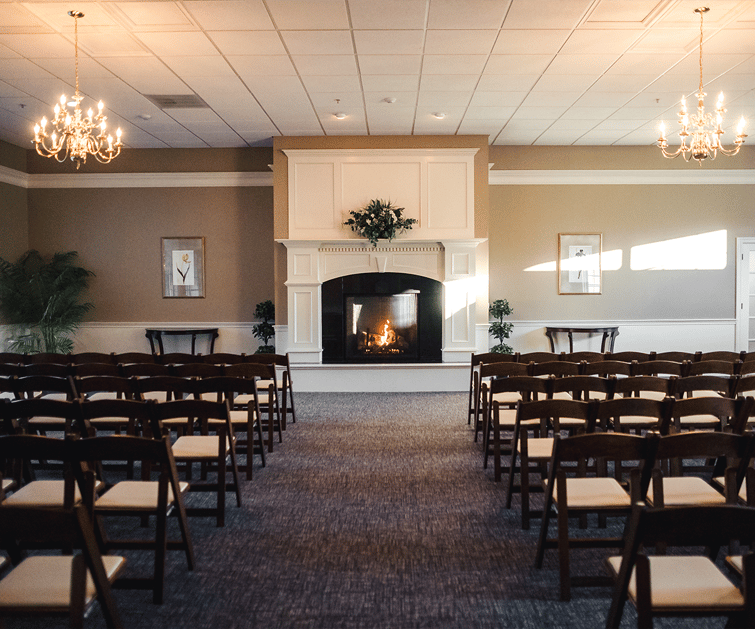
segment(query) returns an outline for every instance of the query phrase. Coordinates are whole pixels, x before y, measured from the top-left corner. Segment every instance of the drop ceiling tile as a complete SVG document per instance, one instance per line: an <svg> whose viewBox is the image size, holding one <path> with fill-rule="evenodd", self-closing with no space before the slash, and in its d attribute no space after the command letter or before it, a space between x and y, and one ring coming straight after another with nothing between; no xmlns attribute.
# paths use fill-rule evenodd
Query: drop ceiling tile
<svg viewBox="0 0 755 629"><path fill-rule="evenodd" d="M299 78L295 76L249 76L246 81L248 87L252 90L255 95L260 94L278 99L286 103L286 99L294 97L302 97L306 98L306 94Z"/></svg>
<svg viewBox="0 0 755 629"><path fill-rule="evenodd" d="M361 55L384 54L388 52L393 54L417 55L422 53L425 35L423 30L354 30L353 34L357 52Z"/></svg>
<svg viewBox="0 0 755 629"><path fill-rule="evenodd" d="M301 76L344 75L357 75L357 69L355 57L352 55L311 55L307 56L293 56L292 59L296 68Z"/></svg>
<svg viewBox="0 0 755 629"><path fill-rule="evenodd" d="M581 75L573 74L569 75L557 74L544 74L533 87L533 91L538 92L542 91L546 92L569 91L584 91L590 88L596 81L598 77L595 75Z"/></svg>
<svg viewBox="0 0 755 629"><path fill-rule="evenodd" d="M190 57L219 55L219 53L207 36L200 32L164 32L141 32L133 34L152 52L159 57L174 57L183 56Z"/></svg>
<svg viewBox="0 0 755 629"><path fill-rule="evenodd" d="M364 101L361 92L357 91L353 92L338 92L311 92L310 97L314 106L318 109L327 108L333 109L338 108L345 109L364 108Z"/></svg>
<svg viewBox="0 0 755 629"><path fill-rule="evenodd" d="M507 3L500 0L465 0L461 3L457 0L431 0L429 13L428 28L433 29L477 29L484 30L494 28L499 29L507 10Z"/></svg>
<svg viewBox="0 0 755 629"><path fill-rule="evenodd" d="M554 121L548 128L551 130L556 131L585 132L594 128L599 121L592 119L587 120L585 119L566 119L562 118Z"/></svg>
<svg viewBox="0 0 755 629"><path fill-rule="evenodd" d="M385 109L378 106L367 106L367 119L370 125L375 124L379 124L384 125L389 124L402 125L413 124L416 112L414 107L394 107L389 109Z"/></svg>
<svg viewBox="0 0 755 629"><path fill-rule="evenodd" d="M609 145L619 140L622 136L626 135L626 132L621 130L594 130L586 133L575 142L576 145Z"/></svg>
<svg viewBox="0 0 755 629"><path fill-rule="evenodd" d="M564 130L554 130L548 129L542 133L534 143L534 144L539 146L546 145L570 145L575 143L584 132L578 130L574 131Z"/></svg>
<svg viewBox="0 0 755 629"><path fill-rule="evenodd" d="M145 2L136 1L132 2L115 2L111 4L122 15L131 27L141 30L144 28L148 30L155 28L168 27L189 28L195 31L195 27L189 17L184 13L176 2L155 1Z"/></svg>
<svg viewBox="0 0 755 629"><path fill-rule="evenodd" d="M616 93L596 92L588 91L579 97L579 98L574 104L579 107L619 107L624 105L631 100L633 95L628 93Z"/></svg>
<svg viewBox="0 0 755 629"><path fill-rule="evenodd" d="M269 56L259 55L257 56L228 56L226 59L234 69L245 81L247 77L270 76L276 76L287 77L296 75L296 71L289 57L281 55L273 55Z"/></svg>
<svg viewBox="0 0 755 629"><path fill-rule="evenodd" d="M592 120L597 118L604 119L611 115L616 111L616 107L580 107L571 107L563 114L562 118L568 120Z"/></svg>
<svg viewBox="0 0 755 629"><path fill-rule="evenodd" d="M732 68L729 72L731 74L755 74L755 54L746 61ZM1 52L0 56L2 56Z"/></svg>
<svg viewBox="0 0 755 629"><path fill-rule="evenodd" d="M689 94L697 91L699 83L699 76L692 75L670 74L665 74L652 83L647 89L654 92L675 92L679 94Z"/></svg>
<svg viewBox="0 0 755 629"><path fill-rule="evenodd" d="M21 55L13 51L9 48L1 44L0 45L0 59L6 59L21 58Z"/></svg>
<svg viewBox="0 0 755 629"><path fill-rule="evenodd" d="M692 28L699 32L700 16L693 11L700 4L689 0L678 3L672 3L670 8L658 19L658 25L662 27L681 28ZM714 4L712 9L705 17L705 24L707 28L720 27L732 17L732 12L744 3L739 0L718 0Z"/></svg>
<svg viewBox="0 0 755 629"><path fill-rule="evenodd" d="M640 123L636 120L609 119L602 121L595 126L595 131L610 130L631 131L636 130Z"/></svg>
<svg viewBox="0 0 755 629"><path fill-rule="evenodd" d="M365 92L385 92L387 97L393 93L418 91L419 87L420 79L419 75L362 75L362 82Z"/></svg>
<svg viewBox="0 0 755 629"><path fill-rule="evenodd" d="M303 76L302 80L307 90L313 92L334 92L339 91L350 92L359 91L361 87L358 76Z"/></svg>
<svg viewBox="0 0 755 629"><path fill-rule="evenodd" d="M568 108L564 106L538 107L532 106L520 106L512 117L512 119L519 120L555 120L562 116Z"/></svg>
<svg viewBox="0 0 755 629"><path fill-rule="evenodd" d="M498 106L515 107L521 104L528 92L483 92L478 90L474 92L470 104L472 106L479 107Z"/></svg>
<svg viewBox="0 0 755 629"><path fill-rule="evenodd" d="M484 74L480 77L476 91L490 92L507 91L518 92L529 92L539 79L540 75L533 74L527 75L504 75Z"/></svg>
<svg viewBox="0 0 755 629"><path fill-rule="evenodd" d="M69 42L66 38L58 34L38 34L32 35L10 34L0 34L0 43L15 52L24 57L47 58L69 58L73 60L75 51L73 43Z"/></svg>
<svg viewBox="0 0 755 629"><path fill-rule="evenodd" d="M32 59L33 62L53 75L61 79L71 83L75 83L75 64L74 59L49 58L47 59ZM104 78L113 77L113 73L92 59L84 57L79 59L79 70L80 80L83 84L89 78Z"/></svg>
<svg viewBox="0 0 755 629"><path fill-rule="evenodd" d="M42 22L24 7L19 5L8 3L4 3L0 5L0 30L7 32L13 32L13 29L24 29L24 32L31 32L49 30Z"/></svg>
<svg viewBox="0 0 755 629"><path fill-rule="evenodd" d="M658 117L669 111L669 108L662 105L654 107L626 106L618 109L608 117L612 120L623 120L642 121ZM676 117L677 108L678 103L674 103L674 107L671 111L671 116Z"/></svg>
<svg viewBox="0 0 755 629"><path fill-rule="evenodd" d="M535 24L544 29L553 28L551 29L575 28L586 13L592 3L592 0L571 0L567 2L560 0L539 0L535 3L528 0L513 0L504 24L503 29L526 29Z"/></svg>
<svg viewBox="0 0 755 629"><path fill-rule="evenodd" d="M517 145L529 145L534 143L541 133L541 131L536 130L516 129L512 129L508 126L501 131L493 143L497 145L504 144Z"/></svg>
<svg viewBox="0 0 755 629"><path fill-rule="evenodd" d="M461 120L465 113L465 107L448 107L440 108L424 105L417 107L416 116L418 121L422 120L428 122L438 125L448 125L452 123L458 124ZM434 116L439 113L445 114L444 119L439 119Z"/></svg>
<svg viewBox="0 0 755 629"><path fill-rule="evenodd" d="M165 112L175 120L188 128L199 124L208 125L213 124L219 127L227 127L226 123L221 120L214 111L209 109L189 108L171 108Z"/></svg>
<svg viewBox="0 0 755 629"><path fill-rule="evenodd" d="M423 74L446 75L460 74L461 75L480 74L485 66L488 58L486 55L468 55L464 54L450 55L432 55L424 54L422 69Z"/></svg>
<svg viewBox="0 0 755 629"><path fill-rule="evenodd" d="M169 68L179 76L184 78L193 77L236 77L235 73L224 57L218 56L202 56L198 57L188 56L175 57L167 56L160 58Z"/></svg>
<svg viewBox="0 0 755 629"><path fill-rule="evenodd" d="M279 34L273 31L211 31L207 34L223 55L243 56L258 55L287 55Z"/></svg>
<svg viewBox="0 0 755 629"><path fill-rule="evenodd" d="M571 106L581 97L581 92L533 92L529 93L523 102L523 107L537 107L560 106Z"/></svg>
<svg viewBox="0 0 755 629"><path fill-rule="evenodd" d="M655 54L641 53L628 53L621 56L607 71L608 74L612 74L620 75L627 74L631 75L640 74L654 74L658 77L680 61L680 55L659 53Z"/></svg>
<svg viewBox="0 0 755 629"><path fill-rule="evenodd" d="M614 25L620 25L629 23L639 27L658 6L657 0L632 0L632 2L612 1L606 2L599 2L590 14L586 20L586 24L593 26L599 25L604 28L608 28Z"/></svg>
<svg viewBox="0 0 755 629"><path fill-rule="evenodd" d="M643 30L591 29L578 29L571 33L560 51L560 54L621 54L629 50L632 46L643 34Z"/></svg>
<svg viewBox="0 0 755 629"><path fill-rule="evenodd" d="M458 134L483 135L494 136L498 134L503 127L504 121L496 120L472 120L465 118L461 123L458 130Z"/></svg>
<svg viewBox="0 0 755 629"><path fill-rule="evenodd" d="M635 93L644 89L657 79L657 75L649 74L626 75L612 74L606 74L601 77L590 87L590 91L595 92L614 92Z"/></svg>
<svg viewBox="0 0 755 629"><path fill-rule="evenodd" d="M421 79L420 88L423 91L461 91L466 92L474 90L480 78L478 75L422 75Z"/></svg>
<svg viewBox="0 0 755 629"><path fill-rule="evenodd" d="M53 77L50 73L37 65L26 59L17 58L19 59L5 59L0 66L0 80L21 79L52 79Z"/></svg>
<svg viewBox="0 0 755 629"><path fill-rule="evenodd" d="M439 92L421 91L419 94L418 104L439 107L466 107L469 103L472 96L472 92Z"/></svg>
<svg viewBox="0 0 755 629"><path fill-rule="evenodd" d="M118 71L118 67L122 67L122 61L127 63L131 58L117 58L119 63L113 66L107 65L115 75L122 77L124 81L134 89L143 94L168 95L191 94L192 90L168 68L158 60L154 58L144 59L139 59L139 63L135 68L144 68L140 71Z"/></svg>
<svg viewBox="0 0 755 629"><path fill-rule="evenodd" d="M276 28L283 30L310 29L346 29L350 28L345 0L318 0L314 3L310 0L265 0L272 15Z"/></svg>
<svg viewBox="0 0 755 629"><path fill-rule="evenodd" d="M599 75L606 71L609 67L617 61L619 55L611 54L590 54L586 55L578 54L558 54L549 65L545 72L547 74L562 74L571 75L588 74Z"/></svg>
<svg viewBox="0 0 755 629"><path fill-rule="evenodd" d="M384 29L388 30L403 29L424 29L426 24L427 0L381 0L377 2L373 0L349 0L349 8L354 29Z"/></svg>
<svg viewBox="0 0 755 629"><path fill-rule="evenodd" d="M418 100L418 91L393 91L389 92L383 91L364 91L363 93L365 101L368 107L375 106L386 111L403 107L408 107L413 108ZM394 98L396 102L392 103L386 102L385 98Z"/></svg>
<svg viewBox="0 0 755 629"><path fill-rule="evenodd" d="M182 2L184 6L197 22L203 30L226 30L237 31L270 30L274 28L264 4L261 0L231 1L200 1L189 0Z"/></svg>
<svg viewBox="0 0 755 629"><path fill-rule="evenodd" d="M549 30L527 29L519 30L505 29L500 32L492 52L497 55L536 54L554 55L559 52L572 31L553 29Z"/></svg>
<svg viewBox="0 0 755 629"><path fill-rule="evenodd" d="M76 21L67 12L72 9L63 3L49 2L26 2L23 6L57 31L73 34ZM79 19L79 33L96 28L111 27L115 26L116 22L104 6L94 2L81 2L76 4L76 9L84 12L84 17Z"/></svg>
<svg viewBox="0 0 755 629"><path fill-rule="evenodd" d="M467 110L465 116L465 120L499 120L503 123L513 115L517 109L516 107L470 107Z"/></svg>
<svg viewBox="0 0 755 629"><path fill-rule="evenodd" d="M360 70L363 75L392 75L390 74L402 75L419 74L422 57L419 55L358 55L358 61Z"/></svg>
<svg viewBox="0 0 755 629"><path fill-rule="evenodd" d="M703 59L703 76L704 80L709 80L721 74L729 71L751 58L751 54L709 54L705 53ZM669 74L692 74L699 76L699 55L691 55L682 60L668 71Z"/></svg>
<svg viewBox="0 0 755 629"><path fill-rule="evenodd" d="M307 55L354 54L351 36L348 31L339 31L330 30L326 31L283 31L281 35L290 54L295 55Z"/></svg>
<svg viewBox="0 0 755 629"><path fill-rule="evenodd" d="M413 121L407 123L373 122L368 121L370 135L409 135L412 133Z"/></svg>
<svg viewBox="0 0 755 629"><path fill-rule="evenodd" d="M554 58L552 55L526 54L516 55L491 55L484 70L484 74L511 75L539 75L544 72Z"/></svg>
<svg viewBox="0 0 755 629"><path fill-rule="evenodd" d="M424 53L434 55L442 55L447 54L451 51L456 51L460 54L469 55L486 55L490 54L499 32L498 30L428 30L426 35Z"/></svg>
<svg viewBox="0 0 755 629"><path fill-rule="evenodd" d="M642 37L638 39L632 47L631 51L636 54L651 54L655 53L668 54L672 54L680 58L695 50L699 42L699 32L692 29L660 29L647 30Z"/></svg>
<svg viewBox="0 0 755 629"><path fill-rule="evenodd" d="M15 87L3 81L0 81L0 98L12 98L16 99L20 98L24 98L28 96L27 94Z"/></svg>
<svg viewBox="0 0 755 629"><path fill-rule="evenodd" d="M151 54L129 33L119 33L93 32L80 34L80 51L98 58L108 57L129 56L147 56Z"/></svg>

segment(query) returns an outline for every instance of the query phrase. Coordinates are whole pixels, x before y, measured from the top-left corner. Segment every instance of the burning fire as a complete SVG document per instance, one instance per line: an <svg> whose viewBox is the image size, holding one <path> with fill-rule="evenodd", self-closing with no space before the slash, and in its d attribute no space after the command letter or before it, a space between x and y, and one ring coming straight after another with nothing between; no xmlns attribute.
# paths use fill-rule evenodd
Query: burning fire
<svg viewBox="0 0 755 629"><path fill-rule="evenodd" d="M390 345L396 342L396 334L394 330L390 326L390 321L386 319L386 323L383 327L383 332L381 335L377 335L376 341L379 346L383 346Z"/></svg>

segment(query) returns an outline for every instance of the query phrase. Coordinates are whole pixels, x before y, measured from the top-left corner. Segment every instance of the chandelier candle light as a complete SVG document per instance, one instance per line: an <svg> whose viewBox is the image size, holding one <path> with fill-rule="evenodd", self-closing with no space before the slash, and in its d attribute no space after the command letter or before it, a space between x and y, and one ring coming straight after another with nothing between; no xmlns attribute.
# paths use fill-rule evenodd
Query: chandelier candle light
<svg viewBox="0 0 755 629"><path fill-rule="evenodd" d="M744 133L745 119L741 118L738 124L734 149L725 149L721 143L723 115L726 111L723 105L723 91L719 94L715 113L705 113L704 100L706 94L703 90L702 57L703 41L703 14L709 11L709 7L699 7L693 11L700 14L700 29L699 60L700 76L699 87L697 95L698 103L697 113L688 114L685 97L681 98L681 109L678 113L679 117L681 144L675 152L668 152L668 144L665 134L665 124L661 123L658 145L665 157L672 158L682 155L686 161L695 160L701 165L703 160L709 157L712 161L719 151L728 156L737 155L747 135Z"/></svg>
<svg viewBox="0 0 755 629"><path fill-rule="evenodd" d="M69 11L68 15L75 19L75 94L68 105L74 105L73 113L68 112L65 94L61 96L59 104L54 107L55 117L50 121L52 128L50 135L47 130L48 121L45 116L34 128L34 141L37 153L45 157L53 157L61 163L69 157L75 162L77 171L81 164L86 162L87 155L91 153L100 163L108 163L118 156L123 145L121 139L121 129L117 128L115 141L112 135L106 135L106 117L103 113L104 103L99 101L97 115L90 107L86 116L82 115L80 104L84 97L80 94L79 87L78 58L78 19L85 16L81 11Z"/></svg>

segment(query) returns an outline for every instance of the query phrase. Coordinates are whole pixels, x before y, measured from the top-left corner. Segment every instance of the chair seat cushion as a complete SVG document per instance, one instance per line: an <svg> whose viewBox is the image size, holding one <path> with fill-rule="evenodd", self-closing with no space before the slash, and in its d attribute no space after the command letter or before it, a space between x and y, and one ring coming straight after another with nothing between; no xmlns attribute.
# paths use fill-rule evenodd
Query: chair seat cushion
<svg viewBox="0 0 755 629"><path fill-rule="evenodd" d="M254 398L253 394L241 394L234 397L233 404L237 406L246 406L253 402ZM259 404L264 405L268 404L270 394L260 388L258 391L258 398Z"/></svg>
<svg viewBox="0 0 755 629"><path fill-rule="evenodd" d="M554 440L552 437L546 437L542 438L531 438L527 439L527 447L528 457L530 460L539 459L544 459L548 460L552 457Z"/></svg>
<svg viewBox="0 0 755 629"><path fill-rule="evenodd" d="M512 429L515 425L517 412L516 409L510 408L500 408L498 417L499 421L499 426L505 428Z"/></svg>
<svg viewBox="0 0 755 629"><path fill-rule="evenodd" d="M502 404L514 404L522 400L521 394L515 391L510 392L506 392L494 393L492 397L493 402L498 402Z"/></svg>
<svg viewBox="0 0 755 629"><path fill-rule="evenodd" d="M6 506L62 506L64 499L64 480L37 480L29 483L23 486L5 499L2 504ZM74 489L74 502L81 502L81 495L77 485ZM97 481L95 489L98 490L102 487L101 481Z"/></svg>
<svg viewBox="0 0 755 629"><path fill-rule="evenodd" d="M48 426L50 425L64 427L66 423L66 419L58 417L34 416L36 417L29 418L26 422L30 425L44 425Z"/></svg>
<svg viewBox="0 0 755 629"><path fill-rule="evenodd" d="M656 418L644 416L634 416L628 415L619 417L619 425L635 428L636 427L655 427L658 423L658 419Z"/></svg>
<svg viewBox="0 0 755 629"><path fill-rule="evenodd" d="M96 500L95 507L99 510L133 510L140 511L156 509L158 500L158 491L159 483L155 481L120 481ZM189 488L189 484L185 482L179 482L179 490L184 494ZM168 504L172 504L174 500L172 488L169 484L168 489Z"/></svg>
<svg viewBox="0 0 755 629"><path fill-rule="evenodd" d="M604 508L631 507L631 502L630 496L615 479L604 477L588 477L584 478L566 478L566 484L568 508ZM554 491L554 500L557 504L557 491Z"/></svg>
<svg viewBox="0 0 755 629"><path fill-rule="evenodd" d="M707 557L697 556L651 556L650 561L651 587L651 602L654 609L658 611L686 608L728 608L744 604L742 594ZM636 602L636 586L634 570L629 583L629 597ZM614 571L618 575L622 557L611 557L607 560Z"/></svg>
<svg viewBox="0 0 755 629"><path fill-rule="evenodd" d="M218 438L215 436L189 435L191 436L180 436L172 446L174 457L181 460L192 459L216 459L218 455ZM226 453L230 453L230 448L228 440L226 438Z"/></svg>
<svg viewBox="0 0 755 629"><path fill-rule="evenodd" d="M117 392L103 391L99 391L97 392L91 392L86 395L86 399L91 401L98 400L102 400L119 399L119 395Z"/></svg>
<svg viewBox="0 0 755 629"><path fill-rule="evenodd" d="M72 556L33 556L24 560L0 581L0 609L32 608L50 612L57 610L64 611L70 608L70 599ZM125 563L125 558L118 556L103 556L102 560L108 579L112 582ZM91 576L88 571L85 598L87 604L96 598L96 590Z"/></svg>
<svg viewBox="0 0 755 629"><path fill-rule="evenodd" d="M747 502L747 482L745 478L741 485L738 493L738 497L743 501ZM715 477L713 480L713 484L720 488L724 491L725 485L725 477Z"/></svg>
<svg viewBox="0 0 755 629"><path fill-rule="evenodd" d="M260 390L264 389L267 390L271 384L275 386L275 384L271 378L267 380L258 380L256 384L259 391ZM277 383L277 389L282 391L283 385L282 377Z"/></svg>
<svg viewBox="0 0 755 629"><path fill-rule="evenodd" d="M697 426L708 426L714 428L720 426L721 422L719 418L709 415L691 415L689 416L679 418L679 422L681 426L688 426L692 425Z"/></svg>
<svg viewBox="0 0 755 629"><path fill-rule="evenodd" d="M663 477L663 506L702 505L725 504L725 497L713 487L701 478L692 476L684 476L680 477ZM653 503L653 485L651 482L647 495L648 502Z"/></svg>

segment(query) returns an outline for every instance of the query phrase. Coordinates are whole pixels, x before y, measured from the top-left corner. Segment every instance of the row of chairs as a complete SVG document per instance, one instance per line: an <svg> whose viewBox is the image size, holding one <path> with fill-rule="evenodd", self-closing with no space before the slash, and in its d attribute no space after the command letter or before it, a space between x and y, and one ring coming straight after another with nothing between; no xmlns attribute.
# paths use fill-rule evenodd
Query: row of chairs
<svg viewBox="0 0 755 629"><path fill-rule="evenodd" d="M260 384L265 388L273 382L278 407L284 422L289 414L293 423L296 419L291 365L289 355L267 354L244 354L216 353L206 355L182 353L174 353L159 355L138 352L112 353L85 352L76 354L30 354L0 353L0 377L33 375L74 376L109 375L131 376L176 375L183 377L202 377L224 375L223 368L243 364L264 365L270 368L270 376Z"/></svg>
<svg viewBox="0 0 755 629"><path fill-rule="evenodd" d="M480 353L471 355L473 364L483 362L545 362L563 360L571 362L599 362L605 360L613 360L621 362L663 360L678 362L688 361L695 362L710 360L717 360L733 362L737 361L748 362L755 361L755 352L741 351L742 352L731 351L687 352L683 351L647 352L632 351L616 352L600 352L588 351L566 352L552 352L537 351L522 353L517 352L509 355L497 353Z"/></svg>

